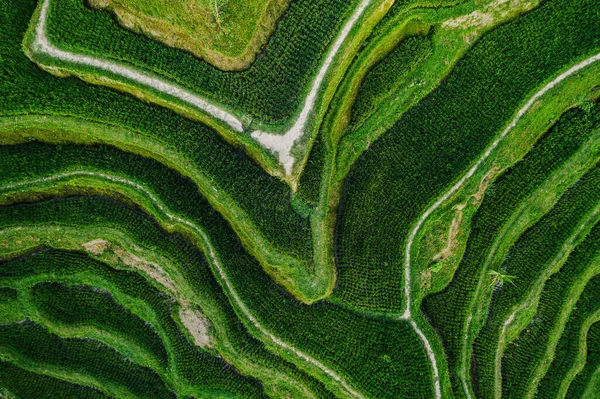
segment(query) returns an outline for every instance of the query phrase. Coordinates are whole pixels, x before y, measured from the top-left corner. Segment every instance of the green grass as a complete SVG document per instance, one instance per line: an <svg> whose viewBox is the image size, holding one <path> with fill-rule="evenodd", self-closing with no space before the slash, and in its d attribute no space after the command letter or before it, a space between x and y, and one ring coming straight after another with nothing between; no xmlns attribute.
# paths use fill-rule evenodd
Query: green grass
<svg viewBox="0 0 600 399"><path fill-rule="evenodd" d="M536 193L545 180L556 171L561 174L561 169L565 164L569 170L569 158L576 154L583 142L595 132L596 119L576 109L568 112L544 135L525 158L509 169L488 188L482 204L473 218L464 256L450 284L441 292L428 296L424 302L424 310L438 330L444 342L451 372L455 376L459 373L461 358L460 352L464 341L464 327L469 314L470 303L474 301L480 302L482 298L474 298L479 284L483 284L484 292L490 292L489 282L483 281L487 269L484 268L491 251L497 244L498 237L503 238L501 233L515 223L514 215L520 203L530 197L547 202L540 205L535 203L533 214L516 225L517 230L522 232L527 225L535 220L535 213L545 214L562 193L549 192L547 199ZM577 179L582 171L565 172L574 175L570 180ZM492 267L498 268L502 258L494 259ZM455 379L455 391L462 389L457 379ZM514 234L508 235L508 239L516 240ZM564 190L569 184L567 178ZM513 243L501 244L506 247Z"/></svg>
<svg viewBox="0 0 600 399"><path fill-rule="evenodd" d="M598 370L600 367L600 349L598 346L600 342L600 323L596 323L590 327L587 336L587 343L586 364L582 371L577 376L570 385L566 397L575 399L593 397L597 392L597 378Z"/></svg>
<svg viewBox="0 0 600 399"><path fill-rule="evenodd" d="M260 267L232 238L223 224L215 220L206 228L210 233L215 249L218 253L236 292L253 311L254 316L271 332L300 350L343 372L344 377L359 389L376 396L391 397L404 396L411 390L417 390L427 397L431 395L427 376L429 372L425 358L424 350L419 339L405 322L363 317L324 301L312 306L301 304L280 290L270 278L263 273ZM96 229L103 224L102 207L114 226L138 226L139 234L146 234L152 229L137 222L123 220L123 216L109 216L120 208L112 204L89 198L74 198L60 201L52 201L24 206L11 206L3 208L6 213L1 219L13 226L25 226L35 220L35 224L60 226L60 217L64 218L67 224ZM382 340L365 347L358 343L368 341L368 336L381 336ZM281 355L292 360L294 355L275 350ZM408 384L408 381L423 381L418 384ZM93 208L95 217L87 218ZM248 323L246 327L255 332L253 326ZM130 230L128 237L135 237Z"/></svg>
<svg viewBox="0 0 600 399"><path fill-rule="evenodd" d="M178 2L174 3L161 0L130 1L126 0L109 1L89 0L91 6L110 9L118 16L124 26L135 31L139 31L157 39L168 45L189 51L193 54L206 60L221 69L230 70L247 68L251 64L259 50L271 35L276 23L288 5L286 0L222 1L215 2L210 0Z"/></svg>
<svg viewBox="0 0 600 399"><path fill-rule="evenodd" d="M354 166L345 182L344 199L338 215L337 244L339 283L335 295L352 306L383 311L399 311L402 307L402 269L405 240L415 219L462 174L502 127L521 102L552 75L566 68L572 61L593 54L600 44L599 39L590 33L594 28L571 22L589 12L586 23L596 24L599 8L596 2L580 2L576 8L560 1L548 2L518 19L518 23L507 23L483 36L457 64L453 71L439 87L402 117L380 140L376 141ZM544 51L530 51L531 46ZM564 48L574 49L567 53Z"/></svg>
<svg viewBox="0 0 600 399"><path fill-rule="evenodd" d="M553 222L556 229L571 233L565 222L570 219L567 214L558 212L565 207L562 200L553 211L523 234L508 254L502 268L506 268L506 273L515 275L514 287L508 283L494 293L490 307L487 321L474 343L475 373L480 395L489 395L494 389L493 384L489 384L491 371L485 367L490 361L494 362L494 357L502 324L526 293L539 283L537 278L545 273L560 270L547 281L539 300L539 305L533 319L519 336L506 346L502 359L502 396L517 398L530 397L530 392L537 384L539 369L548 357L547 348L553 348L552 340L559 336L564 322L587 280L596 273L595 260L599 227L595 228L588 238L575 248L565 265L549 263L563 244L561 235L544 230ZM556 244L540 239L544 231L547 237L553 237ZM583 209L573 205L572 210L584 214ZM580 200L577 205L585 206L586 202ZM544 251L534 251L534 247ZM578 190L574 187L570 190ZM583 215L584 219L589 215Z"/></svg>
<svg viewBox="0 0 600 399"><path fill-rule="evenodd" d="M221 332L217 341L217 348L238 367L249 373L260 376L269 385L280 385L279 390L288 389L285 382L303 385L317 397L328 397L320 386L300 371L267 351L262 344L251 337L236 316L217 283L211 275L208 265L200 253L179 234L169 234L159 229L154 221L135 210L102 198L73 198L68 200L47 202L17 207L4 207L1 219L7 226L22 226L22 235L8 241L37 248L41 240L59 248L80 249L82 244L100 235L111 238L110 229L121 229L123 236L134 242L136 247L145 247L162 254L177 265L177 271L184 277L185 285L178 287L182 296L199 304ZM50 252L34 258L20 266L22 273L51 275L56 265L60 265L59 270L67 275L75 273L82 267L84 272L95 274L109 282L102 287L114 294L115 287L125 294L158 307L158 318L171 341L169 353L176 355L176 362L182 366L185 378L195 381L204 374L194 369L212 357L194 348L172 319L170 310L173 305L169 296L164 297L160 290L148 284L142 276L133 271L122 272L78 254L73 255ZM67 229L74 225L92 230L85 239L69 238L72 234ZM67 240L51 240L52 232L61 226L61 219L65 222L61 235ZM20 273L18 268L7 265L8 277ZM99 282L94 279L75 282L98 287ZM284 382L271 375L271 369L285 376ZM35 219L37 228L29 230L24 227ZM43 226L49 226L48 231L44 234ZM186 359L197 359L190 364ZM139 287L146 287L142 292ZM230 384L235 380L229 378Z"/></svg>
<svg viewBox="0 0 600 399"><path fill-rule="evenodd" d="M600 51L600 4L594 0L372 0L334 57L325 58L362 0L216 0L170 4L162 0L0 0L0 321L0 397L165 398L449 399L474 398L594 397L600 383L597 342L597 262L600 138L600 62L573 71ZM55 47L147 73L217 105L240 120L242 129L210 116L190 102L108 70L53 57L32 47L41 4L49 4L48 39ZM275 133L288 131L308 100L312 104L299 139L290 150L296 161L291 174L284 174L277 158L251 137L255 128ZM314 97L307 97L319 69L329 66Z"/></svg>
<svg viewBox="0 0 600 399"><path fill-rule="evenodd" d="M552 359L544 376L540 381L535 394L535 398L549 398L564 397L566 390L578 371L585 366L585 343L586 335L591 323L597 321L599 306L598 297L600 277L596 276L588 282L578 299L572 312L567 319L563 319L564 329L556 345ZM554 280L558 283L558 274Z"/></svg>
<svg viewBox="0 0 600 399"><path fill-rule="evenodd" d="M94 388L84 386L39 374L25 370L5 361L0 361L0 380L4 388L10 393L6 398L12 398L11 394L20 397L27 397L45 399L53 399L57 397L68 399L107 399L111 398Z"/></svg>

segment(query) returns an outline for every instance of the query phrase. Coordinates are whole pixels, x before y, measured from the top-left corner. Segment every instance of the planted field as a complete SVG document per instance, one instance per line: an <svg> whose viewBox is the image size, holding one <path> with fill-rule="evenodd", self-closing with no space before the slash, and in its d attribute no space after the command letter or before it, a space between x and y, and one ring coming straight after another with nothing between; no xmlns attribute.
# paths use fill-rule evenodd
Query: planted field
<svg viewBox="0 0 600 399"><path fill-rule="evenodd" d="M596 0L383 0L212 0L171 2L160 0L0 0L0 333L0 398L315 398L431 398L592 398L600 391L599 285L600 265L600 5Z"/></svg>

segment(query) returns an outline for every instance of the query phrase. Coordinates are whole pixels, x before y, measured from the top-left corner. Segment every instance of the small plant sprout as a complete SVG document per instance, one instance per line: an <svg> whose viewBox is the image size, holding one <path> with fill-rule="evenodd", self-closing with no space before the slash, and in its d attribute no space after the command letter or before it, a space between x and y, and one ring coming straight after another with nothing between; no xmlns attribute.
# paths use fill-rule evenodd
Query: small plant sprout
<svg viewBox="0 0 600 399"><path fill-rule="evenodd" d="M498 285L501 287L507 282L512 284L516 286L514 282L516 278L516 276L509 275L503 274L502 273L498 271L493 270L488 272L489 277L490 275L491 281L490 286L494 286Z"/></svg>

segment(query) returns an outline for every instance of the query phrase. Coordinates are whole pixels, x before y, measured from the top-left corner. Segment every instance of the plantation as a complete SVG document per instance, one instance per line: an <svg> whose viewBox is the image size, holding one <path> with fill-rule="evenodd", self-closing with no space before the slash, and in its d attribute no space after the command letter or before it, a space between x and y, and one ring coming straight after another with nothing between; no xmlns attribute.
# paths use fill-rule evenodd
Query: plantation
<svg viewBox="0 0 600 399"><path fill-rule="evenodd" d="M106 9L114 12L122 25L134 31L143 33L170 46L186 50L221 69L229 70L242 69L249 66L255 58L256 54L273 30L277 21L287 6L287 1L269 1L261 0L249 2L235 1L212 1L206 0L198 2L190 1L178 3L172 3L160 0L136 1L118 1L90 0L89 3L93 8Z"/></svg>
<svg viewBox="0 0 600 399"><path fill-rule="evenodd" d="M0 329L0 398L144 398L405 399L600 398L600 3L594 0L226 0L168 2L161 0L0 0Z"/></svg>

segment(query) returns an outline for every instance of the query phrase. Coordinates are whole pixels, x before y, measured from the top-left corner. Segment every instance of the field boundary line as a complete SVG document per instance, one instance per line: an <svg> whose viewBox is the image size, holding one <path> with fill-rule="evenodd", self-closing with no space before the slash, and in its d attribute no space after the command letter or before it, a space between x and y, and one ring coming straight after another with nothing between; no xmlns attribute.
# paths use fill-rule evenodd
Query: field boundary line
<svg viewBox="0 0 600 399"><path fill-rule="evenodd" d="M336 373L328 368L320 362L283 341L263 327L241 300L227 276L219 258L208 236L201 228L169 211L152 192L148 190L140 184L122 177L115 176L98 172L72 171L43 178L35 179L8 185L0 187L0 193L63 179L71 177L84 176L99 178L115 183L122 184L133 188L144 195L153 202L155 207L168 219L181 225L194 232L203 244L205 254L210 260L216 269L231 298L243 314L260 333L275 345L295 354L299 358L319 369L326 375L331 378L354 398L367 399L347 383Z"/></svg>
<svg viewBox="0 0 600 399"><path fill-rule="evenodd" d="M501 357L503 353L503 347L506 331L519 313L534 303L542 293L545 284L549 277L559 271L562 266L567 259L574 246L581 237L581 233L587 228L591 220L595 224L597 217L600 212L600 204L598 204L592 212L586 216L573 233L563 245L558 253L549 263L552 268L536 280L535 287L541 287L537 290L531 291L527 298L516 308L504 322L495 353L494 374L495 398L500 399L502 390L501 369ZM527 395L525 399L531 397L533 388L530 381ZM536 368L536 372L544 365L540 363ZM556 269L557 265L561 267Z"/></svg>
<svg viewBox="0 0 600 399"><path fill-rule="evenodd" d="M533 105L538 99L565 79L575 73L599 60L600 60L600 52L573 66L548 83L533 95L519 110L508 125L460 180L422 214L410 234L407 242L405 251L404 274L405 285L404 288L404 294L406 306L402 318L412 321L411 314L411 262L410 257L414 240L427 218L465 183L478 169L481 164L488 158L491 153L517 124L524 115ZM438 374L437 365L433 351L429 342L415 322L416 330L419 335L423 334L425 346L428 352L431 351L432 366L434 369L434 375ZM471 397L465 376L461 376L461 378L467 399L471 399ZM441 392L439 378L434 384L436 392L436 398L441 399ZM469 315L470 322L472 315Z"/></svg>
<svg viewBox="0 0 600 399"><path fill-rule="evenodd" d="M144 72L118 62L109 61L82 54L77 54L62 50L51 43L46 34L46 27L48 19L48 11L51 0L42 0L41 7L35 30L35 39L32 46L34 51L65 62L96 68L124 78L141 85L180 100L208 114L227 125L236 132L242 133L246 131L242 121L221 106L178 85L169 82L153 73ZM291 177L295 159L291 153L295 143L307 133L305 127L312 113L325 78L348 35L373 0L362 0L342 29L332 47L328 50L326 59L321 66L317 75L312 81L311 88L308 94L305 98L303 107L292 127L282 134L272 133L257 130L251 133L251 137L266 149L277 154L280 164L283 168L287 177ZM68 72L72 73L67 69L58 67Z"/></svg>

